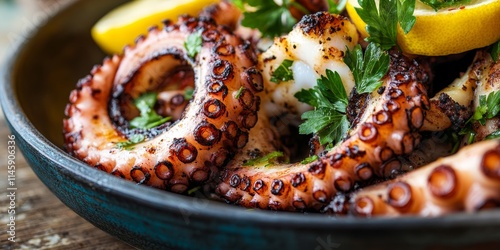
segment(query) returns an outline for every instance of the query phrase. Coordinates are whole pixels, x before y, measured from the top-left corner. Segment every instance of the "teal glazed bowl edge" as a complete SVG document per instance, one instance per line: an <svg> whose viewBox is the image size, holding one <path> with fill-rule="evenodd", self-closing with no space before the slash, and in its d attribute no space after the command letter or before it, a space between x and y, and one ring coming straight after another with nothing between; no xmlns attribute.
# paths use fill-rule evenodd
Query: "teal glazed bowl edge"
<svg viewBox="0 0 500 250"><path fill-rule="evenodd" d="M367 248L374 249L400 248L411 249L434 248L476 249L500 247L500 210L483 211L475 214L460 213L436 218L405 217L401 218L371 218L331 217L326 215L250 210L206 199L201 194L194 197L179 195L134 184L92 168L65 153L62 147L62 120L69 93L78 80L90 72L92 65L99 64L105 56L90 38L90 28L99 18L124 0L99 1L95 0L81 0L66 6L30 33L13 51L8 62L3 68L0 89L0 100L7 123L16 138L16 142L32 169L44 184L66 205L82 217L97 227L135 247L143 249L351 249Z"/></svg>

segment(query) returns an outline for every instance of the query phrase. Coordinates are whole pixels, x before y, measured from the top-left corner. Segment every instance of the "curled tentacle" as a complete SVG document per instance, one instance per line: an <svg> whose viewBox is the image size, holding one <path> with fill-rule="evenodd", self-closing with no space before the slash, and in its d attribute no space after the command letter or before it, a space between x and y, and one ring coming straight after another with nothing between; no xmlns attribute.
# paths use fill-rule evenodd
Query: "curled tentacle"
<svg viewBox="0 0 500 250"><path fill-rule="evenodd" d="M349 209L352 214L360 216L396 216L406 214L411 214L425 216L436 216L445 214L455 211L466 211L471 212L487 208L500 206L500 140L493 140L474 144L462 149L456 154L436 161L424 167L393 180L362 189L354 194L351 198Z"/></svg>
<svg viewBox="0 0 500 250"><path fill-rule="evenodd" d="M382 90L373 92L369 98L367 106L358 123L349 134L349 138L339 144L317 160L308 164L286 164L266 166L243 166L230 163L222 177L222 181L217 188L217 192L229 201L247 207L255 207L280 210L299 210L318 209L324 206L339 192L346 192L352 190L356 182L362 182L370 180L375 176L389 176L393 171L402 168L395 156L411 152L416 146L421 138L418 132L423 123L428 104L426 85L429 78L426 71L417 61L408 59L397 53L391 52L391 64L389 72L383 80Z"/></svg>
<svg viewBox="0 0 500 250"><path fill-rule="evenodd" d="M165 29L152 28L147 36L139 38L135 46L125 48L122 57L116 56L104 61L103 65L95 68L91 75L81 80L71 94L64 122L65 147L69 153L92 166L138 183L183 193L192 183L202 183L208 181L231 157L239 149L243 148L247 143L249 130L257 123L260 100L257 94L262 89L256 89L251 80L259 77L260 73L255 71L254 65L256 56L251 46L221 26L216 26L211 20L186 17L181 17L177 23L166 22ZM131 115L130 101L147 92L159 92L182 88L170 77L180 69L186 72L191 71L194 77L194 96L179 120L163 124L151 129L128 129L129 119L122 114ZM189 35L201 32L202 40L200 50L194 57L189 56L184 44ZM117 144L130 140L135 134L144 134L146 139L129 149L118 148Z"/></svg>

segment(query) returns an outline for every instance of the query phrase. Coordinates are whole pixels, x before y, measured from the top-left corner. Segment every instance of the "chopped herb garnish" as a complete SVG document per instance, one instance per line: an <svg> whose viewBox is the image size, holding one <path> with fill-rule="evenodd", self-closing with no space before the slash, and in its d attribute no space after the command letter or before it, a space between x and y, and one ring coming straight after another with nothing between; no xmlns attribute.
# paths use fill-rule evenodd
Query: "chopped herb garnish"
<svg viewBox="0 0 500 250"><path fill-rule="evenodd" d="M326 69L326 75L317 80L317 85L310 89L306 90L304 89L296 93L295 96L299 101L306 103L314 107L314 110L303 113L301 118L305 121L299 127L299 134L307 134L318 133L320 144L325 144L335 142L339 142L346 133L349 128L349 123L345 114L348 101L347 95L343 85L339 73Z"/></svg>
<svg viewBox="0 0 500 250"><path fill-rule="evenodd" d="M493 132L484 138L487 140L500 138L500 130L496 130L498 131Z"/></svg>
<svg viewBox="0 0 500 250"><path fill-rule="evenodd" d="M202 186L197 186L195 187L194 187L188 190L187 193L187 194L191 196L192 195L197 192L197 191L201 189Z"/></svg>
<svg viewBox="0 0 500 250"><path fill-rule="evenodd" d="M381 78L388 72L390 64L390 56L380 48L380 47L373 43L369 43L364 54L360 45L356 45L352 51L347 50L344 59L344 61L352 71L355 81L357 94L370 93L380 87L382 83Z"/></svg>
<svg viewBox="0 0 500 250"><path fill-rule="evenodd" d="M315 161L319 159L320 158L316 155L311 155L313 156L310 156L306 158L299 163L303 164L307 164Z"/></svg>
<svg viewBox="0 0 500 250"><path fill-rule="evenodd" d="M317 79L317 85L312 88L307 90L303 89L295 94L295 97L301 102L306 103L316 108L327 108L332 109L338 112L345 113L348 102L348 97L339 74L328 69L326 71L326 76L322 75L320 79Z"/></svg>
<svg viewBox="0 0 500 250"><path fill-rule="evenodd" d="M329 8L329 11L330 13L339 14L343 12L345 8L347 1L348 0L341 0L337 1L335 0L327 0Z"/></svg>
<svg viewBox="0 0 500 250"><path fill-rule="evenodd" d="M172 117L163 117L159 115L155 112L153 108L157 100L157 96L156 93L146 93L134 100L134 105L138 108L140 112L140 116L135 118L130 121L130 125L132 128L136 128L149 129L157 126L169 121Z"/></svg>
<svg viewBox="0 0 500 250"><path fill-rule="evenodd" d="M240 87L240 90L239 88L235 95L235 99L238 99L241 95L243 91L245 88L244 87Z"/></svg>
<svg viewBox="0 0 500 250"><path fill-rule="evenodd" d="M306 112L301 116L304 121L299 127L299 134L307 134L316 133L319 137L320 144L334 144L340 141L346 134L349 128L349 123L346 114L346 110L348 103L348 99L347 94L339 74L330 70L326 70L326 75L317 80L317 85L311 89L298 91L294 96L300 101L306 103L314 107L314 110ZM370 93L379 88L382 83L380 80L387 72L389 68L390 58L381 48L370 42L364 54L359 44L351 51L347 50L344 61L349 67L353 73L355 81L355 86L358 94Z"/></svg>
<svg viewBox="0 0 500 250"><path fill-rule="evenodd" d="M194 90L193 88L189 87L190 88L186 88L184 91L184 96L185 100L191 100L193 98Z"/></svg>
<svg viewBox="0 0 500 250"><path fill-rule="evenodd" d="M285 59L276 69L273 73L270 80L273 82L278 83L292 80L294 79L292 69L291 71L292 64L293 66L293 61L288 59Z"/></svg>
<svg viewBox="0 0 500 250"><path fill-rule="evenodd" d="M265 168L266 167L270 164L274 163L278 158L283 157L283 152L278 151L274 151L262 157L255 158L247 161L242 165L245 166L252 166L264 164Z"/></svg>
<svg viewBox="0 0 500 250"><path fill-rule="evenodd" d="M498 61L500 53L500 41L497 42L491 46L489 51L492 58L495 63Z"/></svg>
<svg viewBox="0 0 500 250"><path fill-rule="evenodd" d="M308 134L317 133L319 137L319 142L322 144L332 143L336 143L340 141L346 134L349 128L349 123L346 115L327 108L320 108L315 110L306 112L302 115L302 119L306 121L299 126L299 134Z"/></svg>
<svg viewBox="0 0 500 250"><path fill-rule="evenodd" d="M483 95L479 97L479 105L476 109L475 112L471 118L472 121L477 121L482 125L484 125L487 119L490 119L496 116L497 116L500 111L500 91L497 91L489 93L487 97Z"/></svg>
<svg viewBox="0 0 500 250"><path fill-rule="evenodd" d="M197 31L199 32L195 32L189 35L184 43L184 46L186 49L189 57L193 58L201 51L202 43L202 30Z"/></svg>
<svg viewBox="0 0 500 250"><path fill-rule="evenodd" d="M479 122L480 124L484 126L487 120L496 117L500 112L500 91L493 92L489 92L488 96L482 95L479 98L479 104L474 113L466 123L464 127L457 133L463 136L467 143L467 144L471 144L475 141L476 133L472 128L472 124L475 122ZM489 139L498 138L500 135L500 129L485 137L485 139Z"/></svg>
<svg viewBox="0 0 500 250"><path fill-rule="evenodd" d="M383 0L379 1L378 9L374 0L357 0L361 8L356 8L356 10L361 19L367 24L366 30L370 36L365 40L379 44L383 50L388 50L397 44L397 26L400 25L406 34L410 31L417 19L413 16L415 5L415 0Z"/></svg>
<svg viewBox="0 0 500 250"><path fill-rule="evenodd" d="M465 4L470 2L470 0L419 0L423 3L431 7L436 11L441 10L439 9L454 7L458 7Z"/></svg>
<svg viewBox="0 0 500 250"><path fill-rule="evenodd" d="M144 141L145 140L145 136L141 134L135 134L128 140L130 141L120 142L116 143L116 147L119 149L132 150L135 146L135 145L140 143Z"/></svg>
<svg viewBox="0 0 500 250"><path fill-rule="evenodd" d="M283 0L280 5L271 0L232 0L243 12L243 17L241 24L246 27L258 29L264 37L272 38L279 36L292 30L293 26L297 21L292 15L289 9L292 6L297 8L306 14L305 8L293 0Z"/></svg>

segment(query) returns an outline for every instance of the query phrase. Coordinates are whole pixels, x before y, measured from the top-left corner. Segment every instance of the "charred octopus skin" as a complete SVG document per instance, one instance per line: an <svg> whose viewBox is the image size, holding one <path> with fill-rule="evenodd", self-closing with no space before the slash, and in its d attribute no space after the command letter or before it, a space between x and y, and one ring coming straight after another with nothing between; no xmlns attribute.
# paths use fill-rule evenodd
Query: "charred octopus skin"
<svg viewBox="0 0 500 250"><path fill-rule="evenodd" d="M408 214L427 216L437 216L456 211L463 211L472 212L488 208L500 207L500 139L481 142L463 148L455 155L440 159L430 164L396 179L363 189L353 195L349 209L352 214L359 216L397 216Z"/></svg>
<svg viewBox="0 0 500 250"><path fill-rule="evenodd" d="M180 17L177 23L166 22L164 29L152 28L147 36L139 38L134 46L126 47L122 56L114 56L105 60L102 65L94 68L90 75L80 80L76 89L71 92L70 99L65 111L64 130L65 148L70 154L94 167L121 177L138 183L182 193L193 183L202 183L207 181L240 149L247 144L249 130L257 123L260 100L257 93L263 90L261 74L253 67L256 63L256 56L252 46L231 33L224 27L215 25L210 19L186 17ZM152 129L134 130L127 130L124 126L128 121L113 116L127 113L127 100L135 98L146 92L158 92L168 88L168 72L190 67L194 73L194 96L179 120L164 124ZM193 57L188 55L184 44L189 35L200 32L202 40L200 51ZM143 133L146 139L129 150L117 147L117 143L124 142L137 133Z"/></svg>
<svg viewBox="0 0 500 250"><path fill-rule="evenodd" d="M401 168L401 164L394 156L410 153L420 141L419 130L425 120L425 113L429 106L427 95L428 74L423 66L418 61L409 59L392 50L390 54L391 64L389 71L383 79L383 86L371 94L364 112L361 116L357 125L350 132L348 138L329 151L314 162L307 164L288 164L250 167L246 166L228 166L221 177L222 181L215 190L229 202L238 204L245 207L257 207L265 209L297 211L312 210L318 210L325 206L339 192L348 192L353 189L355 182L364 182L370 180L375 176L384 177Z"/></svg>

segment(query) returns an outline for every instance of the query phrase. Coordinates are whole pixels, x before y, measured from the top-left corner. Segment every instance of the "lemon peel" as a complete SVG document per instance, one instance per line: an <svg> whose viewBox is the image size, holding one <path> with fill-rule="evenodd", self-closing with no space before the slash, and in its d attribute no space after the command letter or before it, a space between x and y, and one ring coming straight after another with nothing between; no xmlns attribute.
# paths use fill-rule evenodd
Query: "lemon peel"
<svg viewBox="0 0 500 250"><path fill-rule="evenodd" d="M104 16L92 27L91 34L98 46L106 52L112 54L120 54L125 46L133 43L138 36L146 34L148 29L153 26L163 27L163 21L168 19L176 21L179 15L185 14L192 15L198 15L203 8L211 4L220 2L220 0L139 0L125 3L119 6Z"/></svg>
<svg viewBox="0 0 500 250"><path fill-rule="evenodd" d="M431 8L418 1L415 7L414 15L416 18L416 23L412 29L408 34L404 34L402 29L398 26L397 38L398 44L404 53L410 54L432 56L440 56L460 53L474 49L484 47L492 44L500 39L500 1L496 0L476 0L460 7L443 9L436 12ZM346 7L347 12L353 23L355 24L362 36L367 37L366 25L356 12L355 7L359 7L357 0L348 0Z"/></svg>

